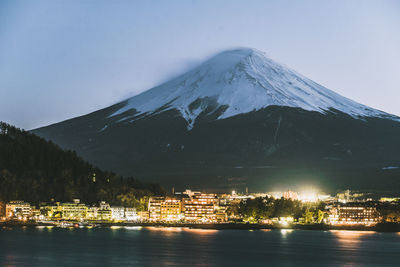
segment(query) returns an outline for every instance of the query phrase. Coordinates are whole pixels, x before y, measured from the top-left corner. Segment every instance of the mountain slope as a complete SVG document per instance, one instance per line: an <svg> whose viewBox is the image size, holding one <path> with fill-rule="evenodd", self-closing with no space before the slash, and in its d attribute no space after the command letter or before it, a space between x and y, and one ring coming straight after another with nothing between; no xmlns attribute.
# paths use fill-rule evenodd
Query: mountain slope
<svg viewBox="0 0 400 267"><path fill-rule="evenodd" d="M273 186L289 186L311 181L333 189L351 187L400 189L400 170L392 167L400 166L400 125L398 117L364 106L346 98L267 58L259 51L252 49L240 49L220 53L194 69L172 80L134 97L93 113L32 131L64 147L75 150L86 159L100 166L120 173L159 181L165 185L185 186L189 185L210 189L224 190L248 186L265 190Z"/></svg>
<svg viewBox="0 0 400 267"><path fill-rule="evenodd" d="M225 107L223 112L217 117L221 119L231 117L242 113L246 113L274 105L300 108L309 111L317 111L323 113L332 109L343 112L355 117L379 117L396 119L395 117L385 113L357 103L338 94L316 83L288 68L267 58L263 53L254 49L238 49L220 53L196 68L172 80L127 100L125 105L110 116L114 116L130 110L138 111L133 115L124 117L124 120L135 119L140 115L175 109L179 111L184 119L188 122L188 129L192 128L196 118L212 105L211 112L219 107Z"/></svg>
<svg viewBox="0 0 400 267"><path fill-rule="evenodd" d="M0 200L5 201L18 199L28 201L33 204L54 199L58 201L70 201L74 198L79 198L89 203L105 200L113 203L122 204L118 196L130 193L138 198L146 194L158 193L162 190L158 185L144 184L132 178L123 179L119 176L109 172L104 172L78 157L75 152L62 150L60 147L33 134L23 131L0 121Z"/></svg>

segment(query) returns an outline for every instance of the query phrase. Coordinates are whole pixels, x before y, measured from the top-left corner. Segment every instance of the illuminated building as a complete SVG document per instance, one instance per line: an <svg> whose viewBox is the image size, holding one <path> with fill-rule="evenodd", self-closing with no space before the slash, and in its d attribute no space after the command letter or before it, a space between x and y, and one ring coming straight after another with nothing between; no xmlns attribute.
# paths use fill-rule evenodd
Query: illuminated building
<svg viewBox="0 0 400 267"><path fill-rule="evenodd" d="M74 203L61 203L60 208L62 213L62 217L63 219L72 220L70 219L78 220L82 220L86 218L87 208L88 207L84 204L82 202L81 204L79 199L74 199Z"/></svg>
<svg viewBox="0 0 400 267"><path fill-rule="evenodd" d="M182 208L182 204L181 200L173 198L168 198L161 202L160 209L160 219L163 221L178 221L182 219L182 214L181 216Z"/></svg>
<svg viewBox="0 0 400 267"><path fill-rule="evenodd" d="M111 219L115 221L121 221L125 220L125 208L123 207L117 207L113 206L112 208L111 206Z"/></svg>
<svg viewBox="0 0 400 267"><path fill-rule="evenodd" d="M110 205L104 201L102 201L101 200L99 209L97 211L97 220L106 221L110 221L112 216L112 213Z"/></svg>
<svg viewBox="0 0 400 267"><path fill-rule="evenodd" d="M373 225L379 222L381 218L378 212L375 207L351 206L339 206L331 209L330 211L329 220L331 224L340 225L349 225L358 224L369 225Z"/></svg>
<svg viewBox="0 0 400 267"><path fill-rule="evenodd" d="M149 200L148 206L149 216L149 220L152 221L160 221L161 217L161 204L164 200L164 197L151 197Z"/></svg>
<svg viewBox="0 0 400 267"><path fill-rule="evenodd" d="M184 199L184 208L185 220L188 222L215 222L216 220L215 210L216 206L218 200L215 194L200 194L198 195L194 195L189 199Z"/></svg>
<svg viewBox="0 0 400 267"><path fill-rule="evenodd" d="M97 212L97 220L106 221L110 221L111 219L112 213L110 209L109 210L105 209L104 210L100 209Z"/></svg>
<svg viewBox="0 0 400 267"><path fill-rule="evenodd" d="M91 206L87 208L86 219L89 220L96 220L98 216L98 209L100 208L93 206Z"/></svg>
<svg viewBox="0 0 400 267"><path fill-rule="evenodd" d="M215 220L220 223L226 222L228 221L228 217L226 211L227 208L225 207L218 206L220 207L216 208L215 213Z"/></svg>
<svg viewBox="0 0 400 267"><path fill-rule="evenodd" d="M139 211L138 214L139 220L142 221L148 221L150 217L149 212L150 211Z"/></svg>
<svg viewBox="0 0 400 267"><path fill-rule="evenodd" d="M22 201L12 201L6 204L6 217L10 218L12 217L16 217L19 219L26 219L30 217L31 215L31 207L29 203Z"/></svg>
<svg viewBox="0 0 400 267"><path fill-rule="evenodd" d="M6 211L5 203L0 201L0 218L1 218L5 217Z"/></svg>
<svg viewBox="0 0 400 267"><path fill-rule="evenodd" d="M352 201L351 196L350 190L345 190L344 192L340 193L337 194L337 200L342 203L346 203Z"/></svg>
<svg viewBox="0 0 400 267"><path fill-rule="evenodd" d="M128 221L135 221L139 220L139 217L137 213L135 208L125 208L125 219Z"/></svg>
<svg viewBox="0 0 400 267"><path fill-rule="evenodd" d="M34 206L31 210L31 219L36 220L40 220L44 218L45 217L41 214L41 210L40 209L36 209Z"/></svg>
<svg viewBox="0 0 400 267"><path fill-rule="evenodd" d="M45 215L43 219L61 219L61 215L62 215L60 207L58 202L57 201L56 205L49 205L41 206L40 208L41 214Z"/></svg>
<svg viewBox="0 0 400 267"><path fill-rule="evenodd" d="M298 196L297 192L295 192L290 190L283 193L283 198L286 199L294 200L298 200Z"/></svg>

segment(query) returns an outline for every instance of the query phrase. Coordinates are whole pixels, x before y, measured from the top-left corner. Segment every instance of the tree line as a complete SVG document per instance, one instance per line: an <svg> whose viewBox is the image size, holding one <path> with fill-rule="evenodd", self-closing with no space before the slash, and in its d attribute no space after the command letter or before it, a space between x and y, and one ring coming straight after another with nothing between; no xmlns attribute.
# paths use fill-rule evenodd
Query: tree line
<svg viewBox="0 0 400 267"><path fill-rule="evenodd" d="M321 223L326 215L324 211L326 206L323 202L313 203L304 203L300 201L282 198L276 198L266 196L268 197L260 197L253 199L248 199L230 207L228 211L231 214L237 214L246 221L251 222L258 222L261 220L269 219L279 217L292 217L296 220L303 219L305 223Z"/></svg>
<svg viewBox="0 0 400 267"><path fill-rule="evenodd" d="M0 122L0 201L24 200L34 204L53 201L70 201L75 198L79 198L83 202L90 204L103 200L115 205L133 206L142 209L145 204L145 199L152 195L165 195L164 189L157 184L142 182L132 177L123 177L112 172L104 171L90 164L81 158L73 151L64 150L55 144L31 133L17 128L4 122Z"/></svg>

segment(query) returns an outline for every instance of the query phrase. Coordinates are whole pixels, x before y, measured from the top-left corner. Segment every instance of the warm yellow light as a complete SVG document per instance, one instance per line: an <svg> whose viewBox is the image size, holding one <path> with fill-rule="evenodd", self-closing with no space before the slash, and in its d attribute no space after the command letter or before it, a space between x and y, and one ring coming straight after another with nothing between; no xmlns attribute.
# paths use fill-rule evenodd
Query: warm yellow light
<svg viewBox="0 0 400 267"><path fill-rule="evenodd" d="M318 195L317 191L313 190L304 190L306 191L302 191L299 195L299 200L303 201L304 202L317 202L318 200Z"/></svg>

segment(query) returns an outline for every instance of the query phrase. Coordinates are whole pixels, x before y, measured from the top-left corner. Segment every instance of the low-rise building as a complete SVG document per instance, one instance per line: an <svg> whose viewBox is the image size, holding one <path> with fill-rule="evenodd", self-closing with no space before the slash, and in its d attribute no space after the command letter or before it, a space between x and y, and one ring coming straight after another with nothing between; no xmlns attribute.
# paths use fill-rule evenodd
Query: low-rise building
<svg viewBox="0 0 400 267"><path fill-rule="evenodd" d="M82 202L81 204L79 199L74 199L74 202L70 203L61 203L60 207L62 214L62 218L68 220L82 220L86 218L87 208L88 207L84 204Z"/></svg>
<svg viewBox="0 0 400 267"><path fill-rule="evenodd" d="M106 221L110 221L112 217L112 211L110 205L106 202L101 200L99 209L97 211L97 220Z"/></svg>
<svg viewBox="0 0 400 267"><path fill-rule="evenodd" d="M150 215L149 211L139 211L138 214L139 220L143 222L145 222L149 221L150 217Z"/></svg>
<svg viewBox="0 0 400 267"><path fill-rule="evenodd" d="M139 217L137 213L135 208L125 208L125 219L128 221L138 221L139 219Z"/></svg>
<svg viewBox="0 0 400 267"><path fill-rule="evenodd" d="M61 207L59 202L57 202L53 205L49 205L41 206L40 209L41 213L44 217L44 219L48 219L46 220L53 219L62 219L62 212Z"/></svg>
<svg viewBox="0 0 400 267"><path fill-rule="evenodd" d="M112 207L111 208L111 219L115 221L122 221L126 220L125 215L125 208L121 206L114 206Z"/></svg>
<svg viewBox="0 0 400 267"><path fill-rule="evenodd" d="M222 206L218 207L215 211L215 218L218 223L228 222L228 218L226 210L228 208L224 207L220 207Z"/></svg>
<svg viewBox="0 0 400 267"><path fill-rule="evenodd" d="M93 206L91 206L87 208L86 219L89 220L97 220L98 215L98 211L99 207Z"/></svg>
<svg viewBox="0 0 400 267"><path fill-rule="evenodd" d="M36 220L40 220L44 219L44 217L41 213L41 212L40 208L32 207L31 212L31 219Z"/></svg>
<svg viewBox="0 0 400 267"><path fill-rule="evenodd" d="M183 217L181 213L182 213L182 203L180 199L172 198L166 198L165 200L161 202L160 211L160 219L163 221L178 221L182 219Z"/></svg>
<svg viewBox="0 0 400 267"><path fill-rule="evenodd" d="M10 202L6 204L6 217L9 218L16 217L14 218L22 219L26 219L30 217L31 215L31 207L29 203L22 201L10 201Z"/></svg>
<svg viewBox="0 0 400 267"><path fill-rule="evenodd" d="M336 225L354 225L358 224L369 225L373 225L379 222L381 219L379 212L377 211L375 207L357 206L339 206L331 208L329 216L329 223Z"/></svg>

